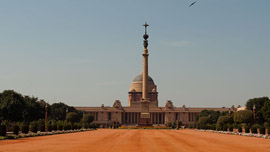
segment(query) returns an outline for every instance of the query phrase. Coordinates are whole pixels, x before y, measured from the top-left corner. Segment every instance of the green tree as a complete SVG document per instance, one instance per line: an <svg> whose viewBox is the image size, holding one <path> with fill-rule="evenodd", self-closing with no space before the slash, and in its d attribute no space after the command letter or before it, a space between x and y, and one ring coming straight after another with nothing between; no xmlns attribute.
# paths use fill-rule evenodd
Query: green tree
<svg viewBox="0 0 270 152"><path fill-rule="evenodd" d="M67 112L71 112L71 109L69 109L69 106L65 104L60 102L61 103L56 103L52 104L49 108L50 109L49 116L50 119L58 121L59 120L65 120L66 118L66 114Z"/></svg>
<svg viewBox="0 0 270 152"><path fill-rule="evenodd" d="M233 126L231 125L229 125L233 123L233 118L230 116L220 116L218 119L216 126L216 127L218 130L222 130L226 131L228 127L229 128L231 129L229 130L233 129Z"/></svg>
<svg viewBox="0 0 270 152"><path fill-rule="evenodd" d="M209 123L210 122L210 118L207 116L203 116L199 118L198 123L198 124L202 124L205 125Z"/></svg>
<svg viewBox="0 0 270 152"><path fill-rule="evenodd" d="M93 115L86 113L88 114L83 114L83 116L82 120L85 128L88 128L90 124L91 123L92 123L94 119Z"/></svg>
<svg viewBox="0 0 270 152"><path fill-rule="evenodd" d="M28 97L27 95L24 99L24 100L26 104L26 108L24 110L24 121L27 122L31 122L39 119L44 118L44 114L43 114L45 110L45 108L41 106L43 105L37 102L38 98L32 97Z"/></svg>
<svg viewBox="0 0 270 152"><path fill-rule="evenodd" d="M233 123L233 118L230 116L220 116L218 119L217 124L221 125L228 124L229 122L229 124Z"/></svg>
<svg viewBox="0 0 270 152"><path fill-rule="evenodd" d="M73 125L75 122L79 122L80 120L80 118L78 114L74 112L70 112L68 113L67 114L67 119L66 117L67 122L71 122Z"/></svg>
<svg viewBox="0 0 270 152"><path fill-rule="evenodd" d="M239 123L252 123L253 121L253 115L252 111L248 110L240 110L242 111L238 111L234 113L234 122Z"/></svg>
<svg viewBox="0 0 270 152"><path fill-rule="evenodd" d="M269 101L269 98L267 97L259 97L261 98L257 98L249 99L246 104L247 109L253 111L253 106L255 105L256 110L255 111L256 119L256 123L263 124L265 121L263 115L262 107L264 106L265 102Z"/></svg>
<svg viewBox="0 0 270 152"><path fill-rule="evenodd" d="M2 120L19 121L23 121L23 115L24 109L26 106L24 99L22 95L12 90L7 90L3 92L2 92L0 96L0 104L1 118Z"/></svg>
<svg viewBox="0 0 270 152"><path fill-rule="evenodd" d="M209 117L209 123L214 124L217 122L218 118L221 114L219 111L207 110L203 110L199 113L200 114L196 116L197 121L198 121L200 117L206 116Z"/></svg>
<svg viewBox="0 0 270 152"><path fill-rule="evenodd" d="M268 102L265 102L263 107L262 108L263 116L265 121L269 123L270 123L270 101L266 101Z"/></svg>

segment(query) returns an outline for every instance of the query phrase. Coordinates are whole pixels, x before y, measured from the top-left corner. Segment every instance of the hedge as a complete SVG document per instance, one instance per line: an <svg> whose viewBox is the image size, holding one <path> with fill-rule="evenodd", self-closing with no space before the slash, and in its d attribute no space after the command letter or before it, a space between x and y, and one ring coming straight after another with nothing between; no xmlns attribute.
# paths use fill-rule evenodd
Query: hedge
<svg viewBox="0 0 270 152"><path fill-rule="evenodd" d="M252 133L256 134L257 132L257 128L254 126L252 126L251 129L251 133Z"/></svg>
<svg viewBox="0 0 270 152"><path fill-rule="evenodd" d="M39 128L40 130L40 132L45 132L45 125L44 124L40 124Z"/></svg>
<svg viewBox="0 0 270 152"><path fill-rule="evenodd" d="M63 131L61 130L65 129L63 128L63 124L58 124L57 126L57 130Z"/></svg>
<svg viewBox="0 0 270 152"><path fill-rule="evenodd" d="M47 124L47 131L50 132L53 130L53 129L51 124Z"/></svg>
<svg viewBox="0 0 270 152"><path fill-rule="evenodd" d="M242 132L242 127L240 125L238 128L238 132L242 133L240 132Z"/></svg>
<svg viewBox="0 0 270 152"><path fill-rule="evenodd" d="M55 132L57 130L57 126L58 125L54 124L53 123L52 128Z"/></svg>
<svg viewBox="0 0 270 152"><path fill-rule="evenodd" d="M0 125L0 136L6 136L6 132L7 130L5 125Z"/></svg>
<svg viewBox="0 0 270 152"><path fill-rule="evenodd" d="M34 133L37 133L38 129L38 125L36 123L32 123L30 126L30 130Z"/></svg>
<svg viewBox="0 0 270 152"><path fill-rule="evenodd" d="M18 125L14 125L13 128L13 134L18 135L19 133L19 126Z"/></svg>
<svg viewBox="0 0 270 152"><path fill-rule="evenodd" d="M245 127L245 133L249 133L250 132L250 128L249 127Z"/></svg>
<svg viewBox="0 0 270 152"><path fill-rule="evenodd" d="M260 127L260 134L265 134L265 127Z"/></svg>
<svg viewBox="0 0 270 152"><path fill-rule="evenodd" d="M28 134L29 130L29 126L25 124L22 126L22 133L27 134Z"/></svg>

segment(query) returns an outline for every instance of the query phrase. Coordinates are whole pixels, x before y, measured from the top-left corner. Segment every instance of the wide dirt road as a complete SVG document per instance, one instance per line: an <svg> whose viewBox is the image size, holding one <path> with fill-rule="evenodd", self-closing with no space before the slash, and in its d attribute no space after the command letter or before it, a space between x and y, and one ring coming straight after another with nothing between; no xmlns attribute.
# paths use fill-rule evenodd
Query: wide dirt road
<svg viewBox="0 0 270 152"><path fill-rule="evenodd" d="M159 152L163 151L166 152L170 151L185 152L246 152L252 152L256 151L261 152L270 152L270 140L251 137L245 137L233 135L228 135L212 133L200 132L192 130L123 130L119 129L115 130L109 129L100 129L96 131L83 132L39 137L26 138L15 140L8 140L0 141L0 151L4 152L8 151L13 152L49 152L53 151L58 152L62 151L67 152L88 152L99 151L110 152L126 151L124 152L132 151L141 152L139 151L155 152Z"/></svg>

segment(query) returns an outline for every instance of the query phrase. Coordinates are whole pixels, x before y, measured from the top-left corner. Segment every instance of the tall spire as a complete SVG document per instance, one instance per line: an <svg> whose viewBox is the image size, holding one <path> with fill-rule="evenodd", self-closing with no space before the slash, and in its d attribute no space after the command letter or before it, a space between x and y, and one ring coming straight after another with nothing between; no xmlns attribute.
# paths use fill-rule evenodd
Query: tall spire
<svg viewBox="0 0 270 152"><path fill-rule="evenodd" d="M143 45L144 43L143 58L143 84L142 84L143 86L142 99L146 99L148 96L148 55L149 57L148 50L148 40L147 40L149 37L147 33L147 27L149 26L145 21L145 24L143 25L145 28L145 34L143 36L144 40L143 43L144 41Z"/></svg>

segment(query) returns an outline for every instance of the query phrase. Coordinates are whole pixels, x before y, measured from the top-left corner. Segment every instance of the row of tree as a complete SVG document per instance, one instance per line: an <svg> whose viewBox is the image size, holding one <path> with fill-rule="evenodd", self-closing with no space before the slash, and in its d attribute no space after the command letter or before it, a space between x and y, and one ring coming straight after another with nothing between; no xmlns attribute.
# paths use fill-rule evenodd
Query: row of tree
<svg viewBox="0 0 270 152"><path fill-rule="evenodd" d="M47 103L43 100L39 100L35 97L24 96L12 90L4 90L0 95L0 132L4 134L8 131L13 131L15 135L20 131L25 133L29 130L33 132L41 131L45 131L45 128L47 128L47 131L58 130L65 130L85 128L94 128L99 127L92 123L94 119L92 115L75 109L75 108L67 105L63 103L54 103L51 105ZM48 121L45 124L45 114L47 110Z"/></svg>
<svg viewBox="0 0 270 152"><path fill-rule="evenodd" d="M48 119L51 120L56 120L54 121L62 120L62 121L66 120L68 113L73 120L75 115L76 121L80 121L81 120L83 116L83 112L77 110L73 107L60 102L61 103L54 103L51 105L47 103L43 100L38 100L38 98L34 97L24 96L12 90L6 90L1 93L0 94L0 122L7 120L13 122L22 122L27 123L41 119L45 118L46 105L47 105Z"/></svg>
<svg viewBox="0 0 270 152"><path fill-rule="evenodd" d="M228 129L232 130L233 128L240 129L245 128L249 130L250 128L254 128L258 129L267 127L268 129L270 126L270 101L268 97L263 97L259 98L249 99L246 104L246 110L243 110L232 113L233 112L225 112L221 113L217 111L209 110L211 111L205 110L204 110L198 115L197 116L197 128L208 129L226 130Z"/></svg>

